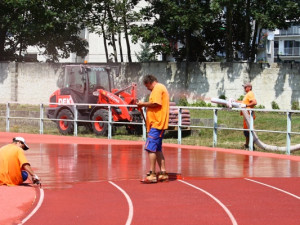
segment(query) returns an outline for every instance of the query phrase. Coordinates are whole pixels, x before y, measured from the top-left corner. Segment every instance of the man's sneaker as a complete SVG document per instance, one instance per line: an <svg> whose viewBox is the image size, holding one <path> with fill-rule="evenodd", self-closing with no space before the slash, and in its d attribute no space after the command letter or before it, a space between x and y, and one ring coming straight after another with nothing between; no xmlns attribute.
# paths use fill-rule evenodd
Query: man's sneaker
<svg viewBox="0 0 300 225"><path fill-rule="evenodd" d="M157 183L157 177L155 173L151 172L150 174L148 173L147 172L147 177L143 180L140 182L147 184L153 183Z"/></svg>
<svg viewBox="0 0 300 225"><path fill-rule="evenodd" d="M168 181L169 177L166 171L161 171L158 176L158 181L162 182L167 181Z"/></svg>

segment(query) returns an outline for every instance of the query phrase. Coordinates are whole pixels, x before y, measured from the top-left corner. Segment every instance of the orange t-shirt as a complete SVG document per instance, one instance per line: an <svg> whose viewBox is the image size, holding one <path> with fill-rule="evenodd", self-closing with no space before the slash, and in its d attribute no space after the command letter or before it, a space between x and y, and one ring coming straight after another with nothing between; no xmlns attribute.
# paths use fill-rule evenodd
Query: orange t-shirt
<svg viewBox="0 0 300 225"><path fill-rule="evenodd" d="M254 91L249 91L244 97L242 103L247 105L250 104L250 101L255 100L255 96L253 92ZM248 129L247 123L246 122L244 118L243 125L244 129ZM253 119L257 118L256 117L256 116L254 112ZM246 107L249 108L255 108L253 107ZM243 115L242 113L241 111L241 115Z"/></svg>
<svg viewBox="0 0 300 225"><path fill-rule="evenodd" d="M9 144L0 148L0 185L6 184L7 185L17 185L23 183L23 181L21 173L22 166L25 164L29 164L24 154L24 153L23 149L13 144Z"/></svg>
<svg viewBox="0 0 300 225"><path fill-rule="evenodd" d="M246 105L250 104L250 101L255 100L255 96L253 92L254 91L249 91L244 97L242 103L244 104L248 104ZM247 108L251 108L250 107L247 107ZM251 107L252 108L253 108L255 107Z"/></svg>
<svg viewBox="0 0 300 225"><path fill-rule="evenodd" d="M155 108L148 107L147 110L146 123L147 131L148 133L151 128L155 128L160 130L164 130L168 128L169 114L169 94L166 88L163 84L157 83L152 90L149 98L149 102L152 103L156 103L160 105L162 107L153 107Z"/></svg>

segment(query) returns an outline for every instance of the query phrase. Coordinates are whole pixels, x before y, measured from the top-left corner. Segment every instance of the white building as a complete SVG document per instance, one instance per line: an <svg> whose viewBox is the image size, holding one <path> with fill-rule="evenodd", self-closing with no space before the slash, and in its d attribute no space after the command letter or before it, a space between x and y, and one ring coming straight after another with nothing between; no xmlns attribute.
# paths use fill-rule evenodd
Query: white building
<svg viewBox="0 0 300 225"><path fill-rule="evenodd" d="M300 62L300 25L294 25L286 30L282 30L268 31L262 32L262 41L260 42L258 47L261 49L258 53L257 58L258 63L260 60L271 63L276 62Z"/></svg>

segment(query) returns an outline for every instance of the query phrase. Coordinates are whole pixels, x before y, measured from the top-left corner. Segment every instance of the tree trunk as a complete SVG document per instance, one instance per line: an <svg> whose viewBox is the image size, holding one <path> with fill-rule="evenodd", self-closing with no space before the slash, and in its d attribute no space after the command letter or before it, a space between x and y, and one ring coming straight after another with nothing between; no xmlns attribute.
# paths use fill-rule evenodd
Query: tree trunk
<svg viewBox="0 0 300 225"><path fill-rule="evenodd" d="M233 33L232 24L233 4L230 0L227 5L226 20L226 41L225 45L226 57L226 61L228 62L232 62L233 60L233 48L232 46L233 42L232 31Z"/></svg>
<svg viewBox="0 0 300 225"><path fill-rule="evenodd" d="M0 30L0 61L4 61L5 60L4 49L5 45L5 41L6 37L7 29L3 28L1 29Z"/></svg>
<svg viewBox="0 0 300 225"><path fill-rule="evenodd" d="M251 54L251 62L254 62L255 61L255 57L257 50L257 46L256 42L258 29L258 23L259 22L255 21L255 25L254 32L252 39Z"/></svg>
<svg viewBox="0 0 300 225"><path fill-rule="evenodd" d="M112 33L111 36L112 45L113 49L114 62L118 62L117 52L115 38L114 33Z"/></svg>
<svg viewBox="0 0 300 225"><path fill-rule="evenodd" d="M127 24L126 16L126 12L124 12L123 17L124 29L124 33L126 42L127 52L128 62L132 62L131 54L131 50L129 38Z"/></svg>
<svg viewBox="0 0 300 225"><path fill-rule="evenodd" d="M105 51L106 61L109 62L108 51L106 37L105 28L104 30L104 26L102 23L101 26L103 37L103 42Z"/></svg>
<svg viewBox="0 0 300 225"><path fill-rule="evenodd" d="M249 53L250 47L250 37L251 33L250 24L250 0L247 0L246 3L246 11L245 32L245 41L244 54L243 59L245 60L249 60L250 52Z"/></svg>
<svg viewBox="0 0 300 225"><path fill-rule="evenodd" d="M191 34L190 30L187 30L186 33L186 44L185 42L186 50L186 60L185 77L185 84L184 82L185 90L189 89L188 88L189 80L189 72L188 67L189 69L189 63L191 59L191 53L190 46L191 38Z"/></svg>
<svg viewBox="0 0 300 225"><path fill-rule="evenodd" d="M119 49L120 54L120 58L121 62L124 62L123 57L122 45L121 40L121 33L119 30L118 35Z"/></svg>
<svg viewBox="0 0 300 225"><path fill-rule="evenodd" d="M107 6L108 17L111 24L109 30L110 28L111 37L111 41L113 49L114 61L114 62L118 62L117 52L115 38L115 27L114 22L115 22L114 20L109 6Z"/></svg>

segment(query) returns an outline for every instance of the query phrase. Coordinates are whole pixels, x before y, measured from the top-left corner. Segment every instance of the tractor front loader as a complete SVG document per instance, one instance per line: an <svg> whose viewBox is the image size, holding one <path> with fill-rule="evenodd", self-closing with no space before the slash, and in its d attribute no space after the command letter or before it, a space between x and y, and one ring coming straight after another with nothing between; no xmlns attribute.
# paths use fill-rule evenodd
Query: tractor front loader
<svg viewBox="0 0 300 225"><path fill-rule="evenodd" d="M137 100L136 95L137 90L135 82L129 86L120 90L112 88L114 84L111 74L111 67L107 66L90 65L85 64L83 65L69 65L65 66L61 75L58 80L58 86L60 89L56 90L50 97L50 106L47 110L47 117L56 123L60 133L65 134L72 134L74 131L74 125L75 105L76 103L78 126L85 126L91 130L97 135L107 135L108 131L108 120L109 113L107 105L114 105L111 108L113 122L142 122L142 117L139 111L134 107L129 107L129 105L135 105ZM142 133L142 125L136 125L126 124L125 126L129 133L138 134ZM118 123L113 125L113 127L125 124Z"/></svg>

